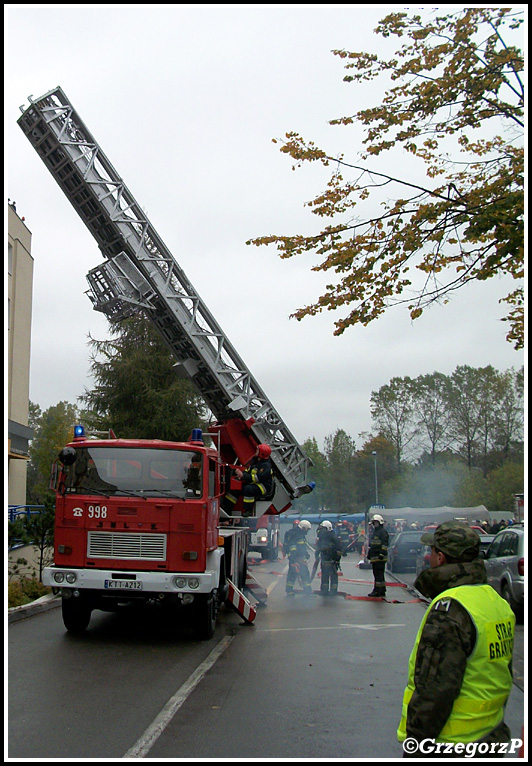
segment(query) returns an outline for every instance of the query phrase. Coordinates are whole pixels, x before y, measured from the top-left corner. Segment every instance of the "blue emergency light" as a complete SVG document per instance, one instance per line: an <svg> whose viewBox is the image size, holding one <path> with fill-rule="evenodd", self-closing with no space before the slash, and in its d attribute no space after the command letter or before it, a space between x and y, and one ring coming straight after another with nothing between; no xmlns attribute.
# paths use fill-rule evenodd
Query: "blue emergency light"
<svg viewBox="0 0 532 766"><path fill-rule="evenodd" d="M191 442L199 442L203 443L203 439L202 430L199 428L194 428L192 431L190 439Z"/></svg>
<svg viewBox="0 0 532 766"><path fill-rule="evenodd" d="M83 425L76 425L74 428L74 438L84 438L85 436L85 430Z"/></svg>
<svg viewBox="0 0 532 766"><path fill-rule="evenodd" d="M305 485L302 485L296 488L294 492L294 497L298 499L301 495L310 493L315 489L316 485L314 481L311 481Z"/></svg>

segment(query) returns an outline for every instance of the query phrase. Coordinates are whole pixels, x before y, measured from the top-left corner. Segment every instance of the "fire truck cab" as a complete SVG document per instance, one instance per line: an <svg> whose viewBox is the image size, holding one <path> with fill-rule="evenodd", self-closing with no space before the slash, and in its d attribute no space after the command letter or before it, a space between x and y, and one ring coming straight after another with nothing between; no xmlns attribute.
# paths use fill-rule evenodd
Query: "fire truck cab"
<svg viewBox="0 0 532 766"><path fill-rule="evenodd" d="M61 451L53 479L56 496L56 520L54 565L45 570L43 579L46 584L61 590L64 622L69 631L82 632L88 626L93 609L116 611L120 606L151 601L172 609L184 607L198 637L208 638L213 635L218 608L226 600L230 582L240 589L245 585L248 530L232 527L219 528L220 501L224 493L224 467L216 450L206 446L198 429L187 443L121 439L95 440L79 436Z"/></svg>

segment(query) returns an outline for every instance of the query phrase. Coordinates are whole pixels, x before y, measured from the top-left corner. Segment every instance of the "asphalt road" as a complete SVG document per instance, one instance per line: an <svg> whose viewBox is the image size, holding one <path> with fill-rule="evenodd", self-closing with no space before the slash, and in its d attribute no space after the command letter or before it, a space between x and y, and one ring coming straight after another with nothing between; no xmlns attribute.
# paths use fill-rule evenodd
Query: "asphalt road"
<svg viewBox="0 0 532 766"><path fill-rule="evenodd" d="M305 759L344 760L401 759L402 751L396 737L409 654L425 607L410 590L390 575L386 602L365 599L372 586L370 571L357 568L358 556L352 554L342 561L341 596L326 599L318 595L287 598L284 593L286 561L266 562L252 568L256 576L269 591L268 606L259 610L254 626L245 625L234 611L222 609L215 637L206 643L193 640L185 631L162 620L154 609L137 616L96 613L84 638L74 638L65 633L59 608L9 624L9 690L8 758L109 760L138 758L182 760L256 759L279 760ZM520 737L524 719L524 693L515 685L508 704L507 720L515 737Z"/></svg>

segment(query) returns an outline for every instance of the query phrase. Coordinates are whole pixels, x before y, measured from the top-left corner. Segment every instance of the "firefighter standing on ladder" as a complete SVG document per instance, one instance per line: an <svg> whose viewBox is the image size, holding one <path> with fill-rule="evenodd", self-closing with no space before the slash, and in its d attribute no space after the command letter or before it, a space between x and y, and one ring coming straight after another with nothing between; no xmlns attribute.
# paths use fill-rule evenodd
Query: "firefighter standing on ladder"
<svg viewBox="0 0 532 766"><path fill-rule="evenodd" d="M243 494L243 509L242 516L246 517L253 516L255 507L255 501L270 494L273 487L273 468L270 460L271 448L266 444L259 444L256 453L244 470L236 467L235 472L236 476L242 483L242 491L237 493L230 492L225 495L223 508L229 513L233 510L238 499L237 495Z"/></svg>

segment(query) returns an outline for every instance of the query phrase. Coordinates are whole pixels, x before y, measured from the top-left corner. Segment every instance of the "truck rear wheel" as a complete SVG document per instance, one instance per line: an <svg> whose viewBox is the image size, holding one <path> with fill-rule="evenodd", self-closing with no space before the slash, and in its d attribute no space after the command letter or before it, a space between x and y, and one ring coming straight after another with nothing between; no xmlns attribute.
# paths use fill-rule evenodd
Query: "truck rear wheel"
<svg viewBox="0 0 532 766"><path fill-rule="evenodd" d="M72 597L67 599L62 598L62 616L65 627L69 633L80 635L85 631L89 624L92 610L88 604L81 598L76 598Z"/></svg>
<svg viewBox="0 0 532 766"><path fill-rule="evenodd" d="M217 614L218 610L217 595L217 591L213 591L205 596L196 596L197 600L193 607L194 615L194 635L200 640L208 640L213 637L216 628Z"/></svg>

